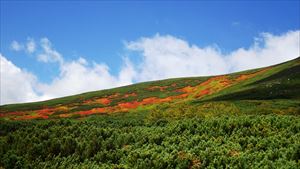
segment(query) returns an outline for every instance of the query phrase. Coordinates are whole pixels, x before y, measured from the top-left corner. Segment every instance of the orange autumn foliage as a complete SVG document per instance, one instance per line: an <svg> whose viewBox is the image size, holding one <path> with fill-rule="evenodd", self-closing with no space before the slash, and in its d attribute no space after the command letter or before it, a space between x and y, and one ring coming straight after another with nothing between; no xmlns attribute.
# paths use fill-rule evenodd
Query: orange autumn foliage
<svg viewBox="0 0 300 169"><path fill-rule="evenodd" d="M130 97L134 97L138 95L135 93L128 93L130 94L126 94L122 97L125 98Z"/></svg>
<svg viewBox="0 0 300 169"><path fill-rule="evenodd" d="M101 99L97 99L96 102L99 102L104 105L107 105L111 103L111 102L112 101L107 98L99 98Z"/></svg>
<svg viewBox="0 0 300 169"><path fill-rule="evenodd" d="M193 92L195 89L195 87L187 86L181 89L179 89L180 92L184 92L189 93Z"/></svg>
<svg viewBox="0 0 300 169"><path fill-rule="evenodd" d="M158 89L161 91L163 91L167 88L169 87L167 86L152 86L147 89L152 91Z"/></svg>
<svg viewBox="0 0 300 169"><path fill-rule="evenodd" d="M157 103L157 99L158 101L157 97L148 97L150 98L146 98L142 100L142 104L144 105Z"/></svg>
<svg viewBox="0 0 300 169"><path fill-rule="evenodd" d="M73 114L59 114L59 117L64 118L69 117Z"/></svg>
<svg viewBox="0 0 300 169"><path fill-rule="evenodd" d="M202 97L202 96L210 94L210 89L209 88L207 89L202 90L199 94L196 95L197 98Z"/></svg>
<svg viewBox="0 0 300 169"><path fill-rule="evenodd" d="M50 115L54 113L55 109L51 109L47 108L46 109L42 109L37 111L37 114L42 115Z"/></svg>
<svg viewBox="0 0 300 169"><path fill-rule="evenodd" d="M111 100L107 98L98 98L100 99L91 100L87 100L83 102L86 104L94 104L99 103L105 105L106 105L110 104Z"/></svg>
<svg viewBox="0 0 300 169"><path fill-rule="evenodd" d="M184 94L173 96L170 97L173 99L177 99L184 98L188 97L189 94L188 93L184 93Z"/></svg>
<svg viewBox="0 0 300 169"><path fill-rule="evenodd" d="M100 113L104 113L105 112L105 108L95 108L90 110L84 111L80 111L74 114L84 115L87 115Z"/></svg>
<svg viewBox="0 0 300 169"><path fill-rule="evenodd" d="M129 102L119 103L118 106L122 109L131 109L136 108L141 104L139 102L135 101L131 102Z"/></svg>
<svg viewBox="0 0 300 169"><path fill-rule="evenodd" d="M120 96L120 93L117 93L113 94L107 97L110 99L112 99Z"/></svg>
<svg viewBox="0 0 300 169"><path fill-rule="evenodd" d="M22 116L15 118L18 120L24 120L35 119L40 118L44 119L48 119L48 116L44 115L34 114L36 115L28 115Z"/></svg>
<svg viewBox="0 0 300 169"><path fill-rule="evenodd" d="M69 109L67 106L60 106L56 108L55 107L55 111L67 112Z"/></svg>
<svg viewBox="0 0 300 169"><path fill-rule="evenodd" d="M258 71L254 73L240 75L240 76L236 78L236 81L240 81L248 79L256 76L270 69L271 68L265 68L265 69Z"/></svg>
<svg viewBox="0 0 300 169"><path fill-rule="evenodd" d="M1 113L0 116L1 117L16 116L22 116L26 114L26 112L11 112L7 113Z"/></svg>

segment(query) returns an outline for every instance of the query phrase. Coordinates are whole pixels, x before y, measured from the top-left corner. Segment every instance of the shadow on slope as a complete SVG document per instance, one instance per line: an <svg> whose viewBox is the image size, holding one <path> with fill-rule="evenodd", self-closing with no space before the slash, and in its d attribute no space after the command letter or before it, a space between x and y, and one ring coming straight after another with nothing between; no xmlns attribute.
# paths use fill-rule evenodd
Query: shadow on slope
<svg viewBox="0 0 300 169"><path fill-rule="evenodd" d="M250 84L245 86L247 88L244 90L216 97L211 99L215 101L228 100L244 100L248 99L252 100L253 99L257 100L280 99L300 99L300 65L298 64L293 67L287 68L272 75L263 79L254 82Z"/></svg>

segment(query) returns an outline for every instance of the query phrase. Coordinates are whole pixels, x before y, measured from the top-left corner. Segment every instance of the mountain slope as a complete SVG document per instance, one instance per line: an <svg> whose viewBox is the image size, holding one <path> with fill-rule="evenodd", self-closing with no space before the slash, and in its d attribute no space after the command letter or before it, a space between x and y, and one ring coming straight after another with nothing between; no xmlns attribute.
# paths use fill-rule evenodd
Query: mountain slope
<svg viewBox="0 0 300 169"><path fill-rule="evenodd" d="M292 107L292 111L297 114L299 113L300 85L300 57L291 61L269 67L251 70L225 75L206 77L180 78L141 83L128 86L111 89L85 93L77 95L40 102L20 104L15 104L0 106L0 118L13 120L34 119L62 118L69 117L81 117L96 114L107 114L147 109L148 110L163 103L168 105L188 103L189 104L201 104L209 102L213 103L223 101L231 102L238 101L247 101L247 103L254 103L248 100L267 103L269 99L281 105L282 110L282 99L289 99L289 104L284 103L285 106Z"/></svg>
<svg viewBox="0 0 300 169"><path fill-rule="evenodd" d="M225 75L208 77L182 78L143 83L107 90L92 92L41 102L21 104L5 105L0 107L0 168L117 168L153 168L157 169L176 168L184 169L193 168L299 168L300 144L300 125L299 72L300 58L274 66Z"/></svg>

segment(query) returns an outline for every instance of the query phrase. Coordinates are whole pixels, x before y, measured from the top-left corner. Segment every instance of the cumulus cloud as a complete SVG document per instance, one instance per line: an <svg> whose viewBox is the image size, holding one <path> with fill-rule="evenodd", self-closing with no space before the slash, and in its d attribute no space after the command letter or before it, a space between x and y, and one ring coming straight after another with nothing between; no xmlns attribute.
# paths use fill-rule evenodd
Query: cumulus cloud
<svg viewBox="0 0 300 169"><path fill-rule="evenodd" d="M135 80L140 81L155 80L173 77L194 76L201 76L222 74L227 73L271 65L286 61L300 56L300 31L292 31L279 35L273 35L269 33L262 33L253 43L249 48L240 48L228 54L223 54L216 45L201 47L189 44L188 42L170 35L165 35L163 36L158 34L153 37L145 37L141 38L136 41L132 41L125 44L127 49L132 52L137 52L140 54L135 56L141 57L141 62L135 65L134 69L136 72Z"/></svg>
<svg viewBox="0 0 300 169"><path fill-rule="evenodd" d="M232 71L236 71L249 69L253 68L262 67L290 60L300 56L300 31L290 31L281 35L273 35L269 33L262 33L260 37L256 39L253 45L249 49L241 48L237 50L232 52L229 56L230 65Z"/></svg>
<svg viewBox="0 0 300 169"><path fill-rule="evenodd" d="M39 44L40 48L39 52L32 51L36 56L38 61L49 63L58 63L59 65L60 74L51 82L47 84L40 82L35 75L20 68L15 65L1 54L1 93L0 104L4 104L35 101L43 100L70 95L76 94L84 92L109 88L131 84L133 83L134 70L131 62L126 58L124 58L124 63L118 75L113 75L109 72L109 68L106 64L102 63L89 62L81 56L78 60L65 61L61 54L53 48L50 41L46 38L42 38Z"/></svg>
<svg viewBox="0 0 300 169"><path fill-rule="evenodd" d="M126 44L127 49L136 52L141 52L138 56L142 57L142 61L134 68L138 71L136 79L138 81L154 80L159 79L174 77L191 76L199 76L213 74L218 74L222 73L227 72L227 65L224 61L224 59L221 55L220 51L216 48L211 46L200 48L195 45L190 45L185 41L169 35L161 36L157 34L153 37L149 38L142 38L136 41L130 42Z"/></svg>
<svg viewBox="0 0 300 169"><path fill-rule="evenodd" d="M0 104L12 103L21 102L25 102L34 101L38 100L38 96L35 91L34 88L36 82L36 78L33 74L21 69L8 60L1 54L0 55L0 75L1 73L0 80L0 86L1 91Z"/></svg>
<svg viewBox="0 0 300 169"><path fill-rule="evenodd" d="M72 62L67 62L61 65L60 75L49 84L44 84L39 87L39 90L46 95L51 98L61 96L65 96L83 92L96 90L109 88L118 86L123 85L131 84L132 82L130 79L130 73L129 75L130 69L127 65L121 70L119 78L110 74L109 67L105 64L89 63L83 58L79 58L78 60L70 61Z"/></svg>
<svg viewBox="0 0 300 169"><path fill-rule="evenodd" d="M109 88L131 84L137 82L177 77L194 76L201 76L221 74L237 71L266 66L286 61L300 56L300 30L296 31L290 31L280 35L275 35L268 33L262 33L259 37L255 38L253 43L250 47L237 49L227 54L225 54L215 45L201 47L191 44L184 40L170 35L156 35L152 37L144 37L137 40L125 43L125 48L130 52L128 57L123 57L123 64L118 74L114 75L110 73L109 66L104 63L89 62L83 57L76 59L78 60L65 61L62 55L58 51L54 49L51 43L47 38L43 38L37 43L32 39L28 39L26 45L26 50L24 45L16 41L11 43L11 47L18 51L23 50L36 56L38 61L49 63L58 63L60 72L58 76L51 82L46 84L40 82L34 74L18 67L1 54L1 95L0 104L35 101L76 94L89 91ZM139 57L137 62L131 61L132 57ZM135 53L131 56L130 53Z"/></svg>
<svg viewBox="0 0 300 169"><path fill-rule="evenodd" d="M128 57L124 57L123 60L123 65L120 72L119 73L118 77L119 85L124 86L124 85L128 85L133 83L136 76L136 72L134 68L133 64Z"/></svg>

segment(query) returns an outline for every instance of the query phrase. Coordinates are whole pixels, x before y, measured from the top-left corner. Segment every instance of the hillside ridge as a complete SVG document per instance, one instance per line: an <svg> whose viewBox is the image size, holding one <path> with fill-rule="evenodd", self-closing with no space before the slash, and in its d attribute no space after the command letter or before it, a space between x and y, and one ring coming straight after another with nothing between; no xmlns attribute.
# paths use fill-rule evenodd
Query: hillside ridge
<svg viewBox="0 0 300 169"><path fill-rule="evenodd" d="M228 74L213 76L176 78L146 82L110 89L90 92L39 102L27 103L4 105L0 106L0 118L12 120L37 119L59 118L72 117L80 117L98 114L107 114L133 111L137 109L150 109L157 105L166 103L170 104L187 102L192 103L218 101L243 100L259 100L282 99L299 99L300 87L300 56L296 59L267 67L255 69Z"/></svg>

